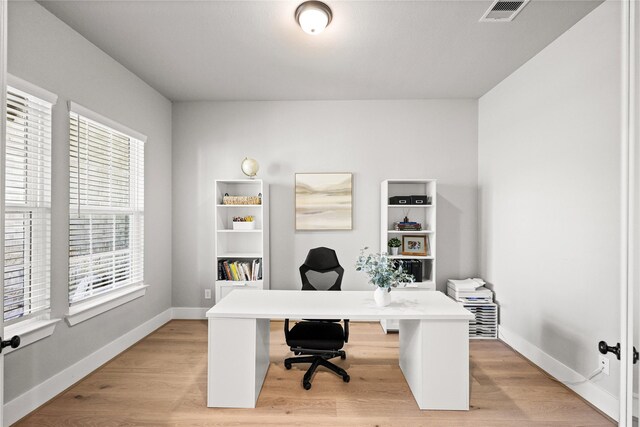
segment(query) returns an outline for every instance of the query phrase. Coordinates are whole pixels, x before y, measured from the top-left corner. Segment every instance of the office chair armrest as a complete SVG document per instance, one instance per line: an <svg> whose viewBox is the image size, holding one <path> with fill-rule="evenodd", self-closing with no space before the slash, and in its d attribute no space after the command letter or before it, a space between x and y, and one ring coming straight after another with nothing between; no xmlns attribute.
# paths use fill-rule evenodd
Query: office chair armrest
<svg viewBox="0 0 640 427"><path fill-rule="evenodd" d="M343 319L344 324L345 342L345 343L348 342L349 334L349 319Z"/></svg>
<svg viewBox="0 0 640 427"><path fill-rule="evenodd" d="M285 340L288 341L289 331L289 319L285 319L284 322L284 328Z"/></svg>

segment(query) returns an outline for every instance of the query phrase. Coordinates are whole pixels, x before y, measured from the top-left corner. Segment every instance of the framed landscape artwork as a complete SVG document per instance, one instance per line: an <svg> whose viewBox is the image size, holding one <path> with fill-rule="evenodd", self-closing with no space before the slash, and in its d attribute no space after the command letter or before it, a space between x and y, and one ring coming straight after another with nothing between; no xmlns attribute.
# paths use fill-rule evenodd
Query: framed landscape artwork
<svg viewBox="0 0 640 427"><path fill-rule="evenodd" d="M295 212L296 230L352 230L352 173L295 173Z"/></svg>

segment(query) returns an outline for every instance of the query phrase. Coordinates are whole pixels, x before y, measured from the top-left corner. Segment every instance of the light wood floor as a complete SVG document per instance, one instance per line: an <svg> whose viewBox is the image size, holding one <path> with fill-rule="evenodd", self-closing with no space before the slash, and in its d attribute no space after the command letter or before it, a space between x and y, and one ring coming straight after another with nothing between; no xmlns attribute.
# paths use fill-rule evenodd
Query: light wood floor
<svg viewBox="0 0 640 427"><path fill-rule="evenodd" d="M471 341L471 411L419 411L398 365L398 334L384 335L378 323L352 323L350 342L346 347L348 358L337 362L349 371L351 382L347 384L329 371L321 371L315 376L312 389L306 392L301 386L304 365L285 371L282 361L289 349L283 343L282 322L271 322L271 364L256 409L210 409L206 407L207 338L205 321L172 321L167 324L72 387L18 423L22 426L270 426L456 426L610 426L612 422L592 408L570 391L550 378L500 341Z"/></svg>

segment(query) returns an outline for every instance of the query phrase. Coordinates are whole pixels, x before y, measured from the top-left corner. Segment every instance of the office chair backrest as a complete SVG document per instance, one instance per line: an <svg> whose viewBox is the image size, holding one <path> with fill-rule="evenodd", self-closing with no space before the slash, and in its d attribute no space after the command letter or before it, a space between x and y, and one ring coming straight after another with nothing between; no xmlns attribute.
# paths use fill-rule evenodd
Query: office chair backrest
<svg viewBox="0 0 640 427"><path fill-rule="evenodd" d="M340 265L335 251L329 248L323 247L319 247L310 250L304 264L299 267L302 283L302 290L340 290L344 269Z"/></svg>

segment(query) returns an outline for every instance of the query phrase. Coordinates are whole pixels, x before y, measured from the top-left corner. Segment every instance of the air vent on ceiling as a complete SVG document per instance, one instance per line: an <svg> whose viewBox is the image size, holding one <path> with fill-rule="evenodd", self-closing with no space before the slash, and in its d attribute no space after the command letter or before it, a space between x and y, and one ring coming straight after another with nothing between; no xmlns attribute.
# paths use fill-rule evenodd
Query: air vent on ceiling
<svg viewBox="0 0 640 427"><path fill-rule="evenodd" d="M508 22L513 20L529 1L529 0L508 1L502 0L496 0L480 19L479 22Z"/></svg>

